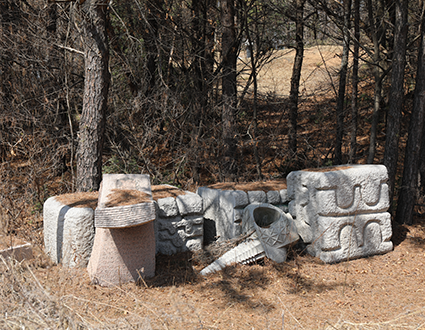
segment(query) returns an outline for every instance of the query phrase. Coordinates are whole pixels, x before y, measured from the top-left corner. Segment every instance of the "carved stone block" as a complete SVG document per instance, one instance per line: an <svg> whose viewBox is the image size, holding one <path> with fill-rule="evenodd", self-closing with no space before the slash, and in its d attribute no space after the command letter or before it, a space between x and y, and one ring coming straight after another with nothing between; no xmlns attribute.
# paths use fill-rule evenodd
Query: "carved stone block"
<svg viewBox="0 0 425 330"><path fill-rule="evenodd" d="M310 254L320 257L324 262L335 262L377 254L386 253L392 249L392 244L390 240L392 234L390 214L386 212L389 206L389 199L387 182L388 178L386 167L382 165L347 165L322 169L297 171L289 173L287 180L289 202L289 210L295 221L299 234L305 243L309 244L307 249Z"/></svg>

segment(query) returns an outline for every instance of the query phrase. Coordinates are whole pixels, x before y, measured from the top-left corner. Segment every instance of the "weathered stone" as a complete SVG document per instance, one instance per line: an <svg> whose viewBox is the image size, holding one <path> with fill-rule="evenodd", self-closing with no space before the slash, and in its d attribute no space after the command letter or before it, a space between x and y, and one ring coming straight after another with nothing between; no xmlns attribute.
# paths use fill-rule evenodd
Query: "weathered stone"
<svg viewBox="0 0 425 330"><path fill-rule="evenodd" d="M61 263L65 266L70 267L78 266L85 267L89 260L93 244L94 234L94 211L90 208L84 208L70 207L59 202L54 196L44 202L43 219L45 251L54 263Z"/></svg>
<svg viewBox="0 0 425 330"><path fill-rule="evenodd" d="M167 198L162 198L157 200L158 209L159 213L158 215L163 218L169 217L173 217L178 216L179 212L175 198L171 197L165 197Z"/></svg>
<svg viewBox="0 0 425 330"><path fill-rule="evenodd" d="M155 244L154 223L150 222L145 224L134 227L126 228L96 228L96 232L92 255L87 268L92 282L104 286L115 286L124 283L137 281L140 277L145 278L153 277L155 274Z"/></svg>
<svg viewBox="0 0 425 330"><path fill-rule="evenodd" d="M150 181L149 175L137 174L104 174L99 193L98 206L95 211L95 227L108 228L121 228L137 226L151 221L155 220L155 207L152 200ZM115 193L121 191L138 191L146 194L147 201L130 205L108 207Z"/></svg>
<svg viewBox="0 0 425 330"><path fill-rule="evenodd" d="M287 176L288 196L291 200L289 204L289 209L294 218L299 234L305 243L312 243L308 248L309 253L319 257L326 262L335 262L374 254L385 253L392 249L391 236L391 225L390 215L386 212L389 206L388 186L386 182L388 178L386 167L382 165L348 165L319 170L310 170L292 172ZM347 248L347 241L343 239L351 227L355 238Z"/></svg>
<svg viewBox="0 0 425 330"><path fill-rule="evenodd" d="M281 203L285 203L289 202L288 193L287 194L287 189L283 189L279 191L280 195Z"/></svg>
<svg viewBox="0 0 425 330"><path fill-rule="evenodd" d="M281 203L280 191L269 191L265 194L267 195L267 203L276 205Z"/></svg>
<svg viewBox="0 0 425 330"><path fill-rule="evenodd" d="M234 208L243 208L247 206L249 202L247 193L243 191L237 190L235 191L230 191L231 194L234 199Z"/></svg>
<svg viewBox="0 0 425 330"><path fill-rule="evenodd" d="M249 202L250 204L255 203L266 203L267 201L267 196L265 192L263 191L248 191L248 196Z"/></svg>
<svg viewBox="0 0 425 330"><path fill-rule="evenodd" d="M177 206L180 214L184 216L184 215L197 214L202 213L203 209L203 203L202 198L198 195L194 193L188 192L185 193L187 194L177 196L176 199Z"/></svg>
<svg viewBox="0 0 425 330"><path fill-rule="evenodd" d="M179 252L192 251L202 248L203 242L203 219L202 215L192 215L183 217L179 216L172 218L164 218L158 217L156 221L157 252L162 254L169 255Z"/></svg>
<svg viewBox="0 0 425 330"><path fill-rule="evenodd" d="M287 252L285 247L294 243L299 239L295 225L291 216L273 205L266 203L254 203L247 206L244 211L242 223L243 233L248 234L255 230L255 232L251 237L258 237L263 246L266 256L279 263L286 261Z"/></svg>
<svg viewBox="0 0 425 330"><path fill-rule="evenodd" d="M95 213L95 227L99 228L123 228L136 226L155 220L155 207L152 201L143 203L113 207L105 208L96 208Z"/></svg>

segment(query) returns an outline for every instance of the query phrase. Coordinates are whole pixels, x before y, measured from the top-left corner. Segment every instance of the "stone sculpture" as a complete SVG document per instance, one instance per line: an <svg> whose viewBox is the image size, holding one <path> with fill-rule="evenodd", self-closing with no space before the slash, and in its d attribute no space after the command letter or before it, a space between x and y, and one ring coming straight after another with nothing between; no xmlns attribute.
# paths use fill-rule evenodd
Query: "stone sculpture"
<svg viewBox="0 0 425 330"><path fill-rule="evenodd" d="M390 241L392 234L390 213L386 212L389 206L389 199L387 182L388 178L386 167L382 165L349 165L315 170L305 170L292 172L287 176L288 195L290 200L289 209L294 219L300 236L307 245L307 250L310 254L330 263L388 252L392 250L392 242Z"/></svg>
<svg viewBox="0 0 425 330"><path fill-rule="evenodd" d="M180 252L200 250L203 245L203 226L204 222L203 215L203 206L202 199L199 195L189 192L184 192L184 194L173 197L167 197L158 199L156 203L157 209L157 217L155 223L156 241L157 253L168 255L174 254Z"/></svg>
<svg viewBox="0 0 425 330"><path fill-rule="evenodd" d="M154 231L155 209L151 194L150 180L148 175L106 174L103 178L99 195L98 207L95 213L95 222L96 230L92 254L88 266L89 277L93 282L105 286L111 286L133 281L137 281L141 277L152 277L155 273L155 235ZM128 205L121 205L121 203L128 203L133 200L134 204Z"/></svg>
<svg viewBox="0 0 425 330"><path fill-rule="evenodd" d="M266 256L278 263L285 262L287 255L287 246L292 244L299 239L296 228L290 215L285 213L280 209L270 204L264 203L254 203L249 205L244 209L242 221L242 226L243 234L249 236L245 241L226 253L221 257L200 272L202 276L223 269L224 267L233 263L247 264L258 260Z"/></svg>

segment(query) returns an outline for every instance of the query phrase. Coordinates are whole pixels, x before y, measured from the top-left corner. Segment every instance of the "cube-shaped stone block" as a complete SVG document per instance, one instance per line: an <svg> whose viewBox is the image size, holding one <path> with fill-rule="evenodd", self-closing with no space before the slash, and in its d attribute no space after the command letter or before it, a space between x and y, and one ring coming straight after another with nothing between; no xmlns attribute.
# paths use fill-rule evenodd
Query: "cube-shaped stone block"
<svg viewBox="0 0 425 330"><path fill-rule="evenodd" d="M51 197L44 202L43 214L44 240L46 253L54 263L61 263L65 266L70 267L80 266L85 267L89 260L93 244L94 234L94 212L92 208L82 207L84 208L75 207L71 207L60 202L55 197Z"/></svg>
<svg viewBox="0 0 425 330"><path fill-rule="evenodd" d="M249 203L266 203L267 201L267 196L265 192L263 191L248 191L248 195Z"/></svg>
<svg viewBox="0 0 425 330"><path fill-rule="evenodd" d="M203 203L202 198L198 195L194 193L188 192L185 193L187 194L177 196L176 199L177 206L180 214L183 215L197 214L202 213L203 209Z"/></svg>
<svg viewBox="0 0 425 330"><path fill-rule="evenodd" d="M319 257L326 262L336 262L375 254L386 253L392 249L391 236L391 221L390 216L387 212L389 205L388 187L387 183L388 177L386 167L382 165L347 165L322 169L291 172L287 177L288 195L290 200L289 210L294 218L299 234L305 243L309 244L308 249L309 253ZM350 239L345 239L348 234Z"/></svg>
<svg viewBox="0 0 425 330"><path fill-rule="evenodd" d="M276 205L281 203L280 192L278 191L269 191L266 193L267 197L267 203L271 204Z"/></svg>

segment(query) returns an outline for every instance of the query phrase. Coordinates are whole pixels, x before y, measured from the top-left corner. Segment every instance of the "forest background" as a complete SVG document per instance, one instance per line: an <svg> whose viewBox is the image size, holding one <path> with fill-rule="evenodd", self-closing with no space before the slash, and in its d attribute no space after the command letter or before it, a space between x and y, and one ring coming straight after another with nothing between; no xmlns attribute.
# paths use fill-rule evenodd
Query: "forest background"
<svg viewBox="0 0 425 330"><path fill-rule="evenodd" d="M414 215L421 206L425 176L425 150L422 146L424 113L424 1L368 0L321 1L229 0L217 2L209 0L172 0L110 2L98 0L75 1L0 0L0 145L2 194L0 200L3 228L12 234L28 221L24 215L41 211L44 202L50 195L79 191L97 190L103 173L149 173L154 183L168 183L187 189L222 181L251 181L283 178L292 170L349 163L383 163L388 167L393 214L398 222L413 223ZM338 45L340 64L337 73L325 68L332 82L328 93L307 93L299 87L305 49L319 45ZM258 88L258 78L262 68L270 64L285 49L295 49L289 96Z"/></svg>

